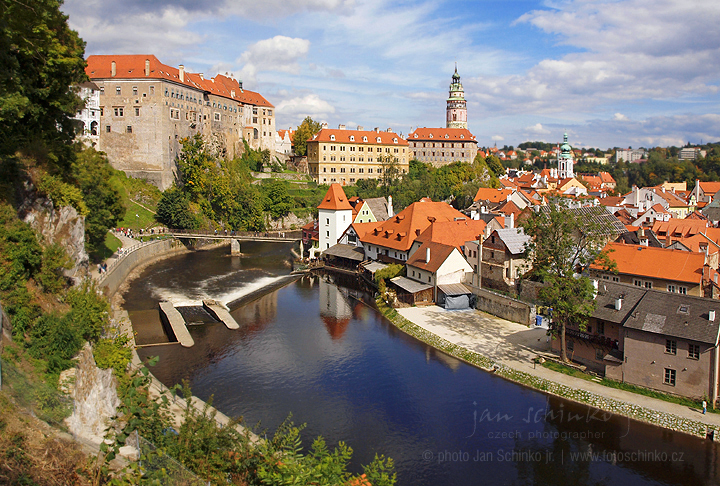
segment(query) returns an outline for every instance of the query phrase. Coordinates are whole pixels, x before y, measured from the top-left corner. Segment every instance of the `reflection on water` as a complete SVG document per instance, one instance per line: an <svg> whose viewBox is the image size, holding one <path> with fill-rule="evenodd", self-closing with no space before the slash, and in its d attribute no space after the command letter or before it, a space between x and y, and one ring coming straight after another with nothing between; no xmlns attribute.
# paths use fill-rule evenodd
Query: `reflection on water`
<svg viewBox="0 0 720 486"><path fill-rule="evenodd" d="M348 282L338 285L309 276L231 311L241 329L232 332L217 322L190 327L195 344L191 349L173 345L141 349L141 357L160 355L160 361L153 371L168 386L189 378L194 393L204 399L214 396L214 404L225 413L272 430L291 412L296 423L307 423L306 440L321 434L331 446L344 439L354 450L352 468L371 461L377 451L395 459L400 485L547 484L717 484L717 445L682 434L669 432L524 388L464 364L400 332L363 301L364 294ZM219 251L187 255L151 267L124 297L140 339L156 339L157 298L169 289L187 301L203 291L211 298L250 286L253 278L273 278L286 272L280 251L258 246L257 253L266 257L245 257L240 266L228 264L231 259ZM185 282L168 280L168 271L204 268L204 276L190 270ZM275 266L263 261L272 254Z"/></svg>

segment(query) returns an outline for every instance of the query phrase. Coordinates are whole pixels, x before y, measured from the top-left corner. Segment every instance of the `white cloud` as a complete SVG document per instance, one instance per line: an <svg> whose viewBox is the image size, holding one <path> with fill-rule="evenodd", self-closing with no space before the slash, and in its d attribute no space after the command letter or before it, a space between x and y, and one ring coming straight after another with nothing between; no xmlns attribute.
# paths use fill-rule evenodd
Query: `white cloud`
<svg viewBox="0 0 720 486"><path fill-rule="evenodd" d="M240 76L251 88L256 82L256 76L259 71L278 71L297 75L301 70L298 60L305 57L309 51L310 41L305 39L282 36L278 35L272 38L259 41L252 45L238 58L237 62L241 64Z"/></svg>
<svg viewBox="0 0 720 486"><path fill-rule="evenodd" d="M335 113L335 109L332 105L315 94L305 94L307 95L282 100L276 106L277 117L281 117L285 120L292 119L299 122L307 116L311 116L315 120L323 120L329 115Z"/></svg>
<svg viewBox="0 0 720 486"><path fill-rule="evenodd" d="M502 136L498 135L493 135L490 139L496 142L501 142L505 140L506 139Z"/></svg>
<svg viewBox="0 0 720 486"><path fill-rule="evenodd" d="M623 114L618 112L619 113L615 113L613 117L613 120L618 121L627 121L628 119L628 117Z"/></svg>
<svg viewBox="0 0 720 486"><path fill-rule="evenodd" d="M552 132L551 131L543 127L542 123L538 123L534 125L526 128L525 130L530 134L535 135L542 135L549 134Z"/></svg>

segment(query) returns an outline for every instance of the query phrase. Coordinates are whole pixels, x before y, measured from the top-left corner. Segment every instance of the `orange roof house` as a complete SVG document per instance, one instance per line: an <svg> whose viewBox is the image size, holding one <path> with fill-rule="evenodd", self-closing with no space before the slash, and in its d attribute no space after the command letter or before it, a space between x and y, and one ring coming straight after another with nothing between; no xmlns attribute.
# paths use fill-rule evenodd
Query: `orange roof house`
<svg viewBox="0 0 720 486"><path fill-rule="evenodd" d="M412 204L396 215L388 220L375 223L366 223L375 225L370 231L366 231L364 236L357 235L364 247L366 256L372 259L400 262L406 261L413 243L418 236L434 222L448 222L467 219L465 215L443 202L434 202L426 198Z"/></svg>
<svg viewBox="0 0 720 486"><path fill-rule="evenodd" d="M331 184L325 196L318 207L318 209L341 210L352 210L353 209L347 198L341 185L337 183Z"/></svg>
<svg viewBox="0 0 720 486"><path fill-rule="evenodd" d="M604 249L609 252L609 258L615 262L617 267L617 273L603 271L602 265L597 262L591 265L591 273L606 279L611 275L617 277L621 283L626 283L642 287L673 292L685 293L690 295L703 296L703 289L704 281L708 281L711 274L711 268L706 265L706 254L688 251L633 245L627 245L623 243L609 243Z"/></svg>

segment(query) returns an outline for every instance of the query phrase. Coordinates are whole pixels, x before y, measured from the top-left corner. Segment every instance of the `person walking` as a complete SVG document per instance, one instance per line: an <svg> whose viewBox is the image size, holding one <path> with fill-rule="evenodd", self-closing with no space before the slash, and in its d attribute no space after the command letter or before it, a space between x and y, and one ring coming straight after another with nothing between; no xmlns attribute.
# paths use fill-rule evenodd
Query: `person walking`
<svg viewBox="0 0 720 486"><path fill-rule="evenodd" d="M703 412L701 413L706 414L707 408L707 403L704 399L702 402Z"/></svg>

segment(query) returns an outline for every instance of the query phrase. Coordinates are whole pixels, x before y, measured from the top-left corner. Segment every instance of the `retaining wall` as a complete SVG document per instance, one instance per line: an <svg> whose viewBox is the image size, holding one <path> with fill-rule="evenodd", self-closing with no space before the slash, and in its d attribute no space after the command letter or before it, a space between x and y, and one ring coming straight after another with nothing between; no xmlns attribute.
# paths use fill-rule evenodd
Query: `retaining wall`
<svg viewBox="0 0 720 486"><path fill-rule="evenodd" d="M533 306L525 302L500 294L485 289L472 287L473 293L477 296L476 309L480 310L504 319L526 325L534 325L535 313Z"/></svg>
<svg viewBox="0 0 720 486"><path fill-rule="evenodd" d="M112 266L98 283L100 287L108 297L112 297L133 269L137 266L156 257L167 253L174 250L184 248L183 244L174 239L166 239L152 242L138 248L123 256L117 261Z"/></svg>

